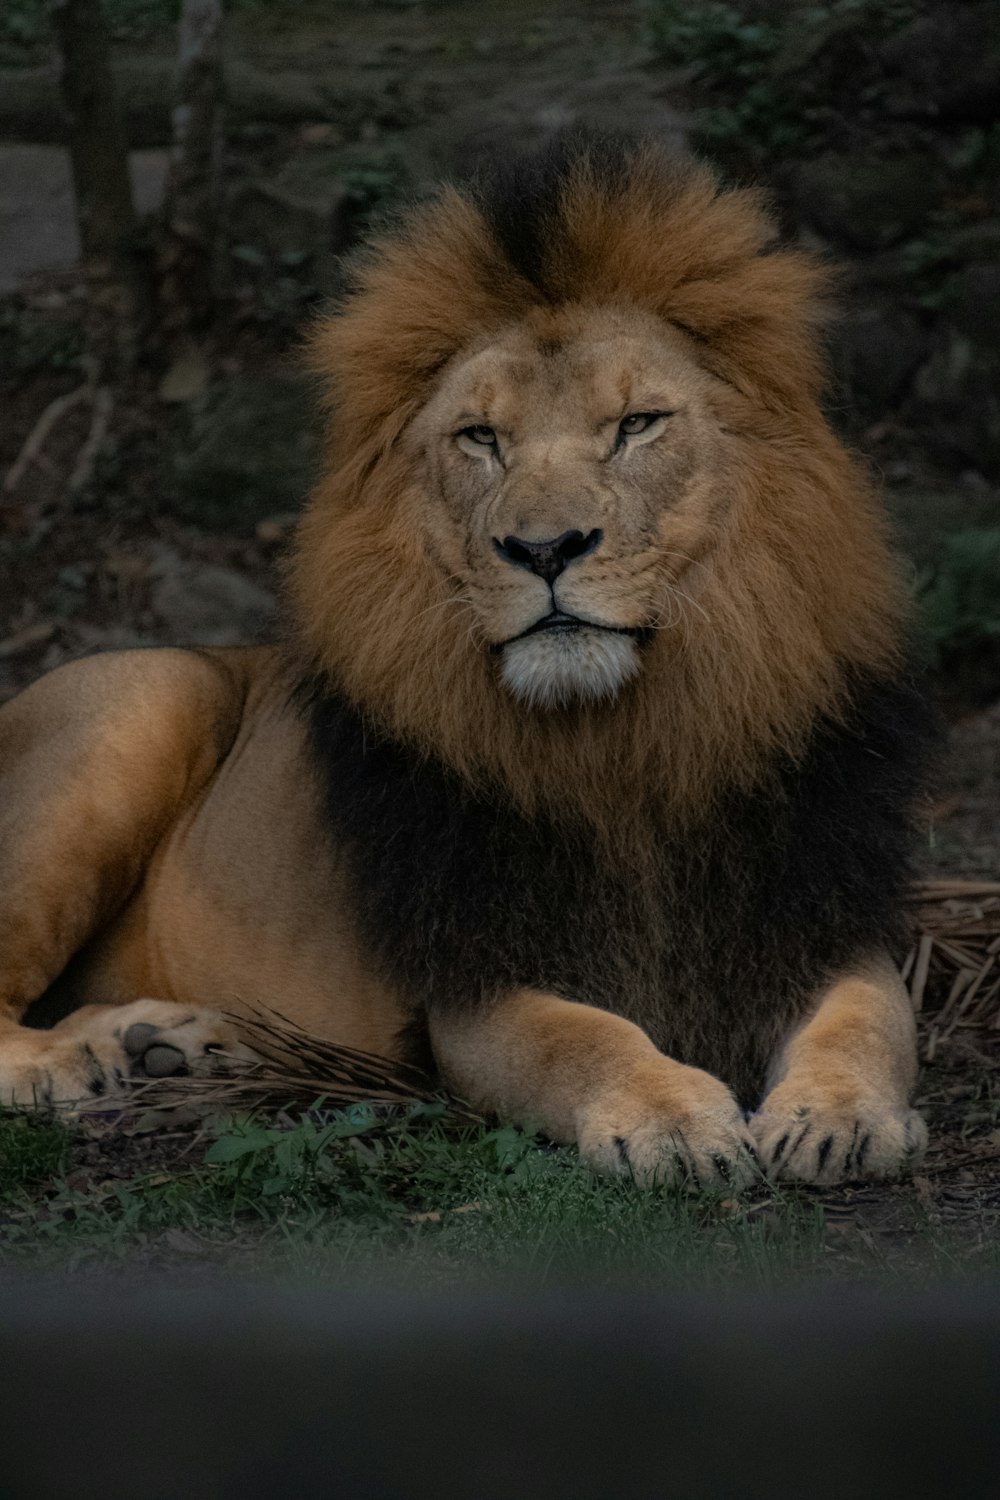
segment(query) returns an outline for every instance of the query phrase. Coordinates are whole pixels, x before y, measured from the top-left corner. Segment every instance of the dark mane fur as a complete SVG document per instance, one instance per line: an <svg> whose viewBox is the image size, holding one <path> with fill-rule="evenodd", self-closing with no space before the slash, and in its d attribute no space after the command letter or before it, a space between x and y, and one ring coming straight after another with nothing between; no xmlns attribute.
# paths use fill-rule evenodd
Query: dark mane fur
<svg viewBox="0 0 1000 1500"><path fill-rule="evenodd" d="M753 790L725 793L699 825L680 828L649 814L654 860L636 863L654 873L641 882L634 871L610 868L583 824L525 818L503 794L474 793L452 770L367 727L345 700L313 686L307 696L315 758L321 769L332 836L349 860L359 925L384 974L420 1011L426 1007L485 1004L517 986L535 986L617 1011L644 1026L662 1050L722 1076L749 1106L759 1097L768 1056L824 978L900 936L900 900L908 874L912 813L921 791L935 727L911 680L869 677L855 682L851 710L842 722L819 721L802 761L777 765Z"/></svg>
<svg viewBox="0 0 1000 1500"><path fill-rule="evenodd" d="M638 143L624 135L580 129L558 132L546 145L529 154L499 155L481 167L466 188L485 218L510 267L545 295L549 292L545 276L546 250L558 236L559 202L582 156L586 157L593 181L612 197L627 190L628 164L639 155Z"/></svg>

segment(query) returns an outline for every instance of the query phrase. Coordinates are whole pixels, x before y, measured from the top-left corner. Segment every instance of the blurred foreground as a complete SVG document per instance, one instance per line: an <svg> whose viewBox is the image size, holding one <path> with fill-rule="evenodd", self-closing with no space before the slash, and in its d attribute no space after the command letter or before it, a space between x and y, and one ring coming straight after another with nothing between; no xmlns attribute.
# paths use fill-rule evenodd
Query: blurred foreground
<svg viewBox="0 0 1000 1500"><path fill-rule="evenodd" d="M302 1495L370 1500L798 1500L911 1500L948 1495L977 1500L995 1495L1000 1442L1000 1304L996 1299L736 1298L483 1295L461 1299L242 1289L227 1283L172 1296L135 1287L88 1297L24 1286L0 1321L0 1353L11 1378L0 1418L0 1485L17 1500L134 1495L150 1500L273 1500Z"/></svg>

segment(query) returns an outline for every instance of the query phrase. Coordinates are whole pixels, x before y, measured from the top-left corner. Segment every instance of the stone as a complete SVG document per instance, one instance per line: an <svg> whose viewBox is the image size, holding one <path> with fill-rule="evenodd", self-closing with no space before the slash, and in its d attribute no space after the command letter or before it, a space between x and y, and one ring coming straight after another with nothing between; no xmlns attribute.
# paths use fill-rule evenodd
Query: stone
<svg viewBox="0 0 1000 1500"><path fill-rule="evenodd" d="M996 352L1000 333L1000 260L996 263L969 264L952 277L949 286L948 316L959 332L974 343Z"/></svg>
<svg viewBox="0 0 1000 1500"><path fill-rule="evenodd" d="M927 350L927 336L920 319L914 314L902 309L877 305L865 307L845 318L836 328L831 343L831 355L838 382L846 388L852 403L862 406L870 413L882 415L899 397Z"/></svg>
<svg viewBox="0 0 1000 1500"><path fill-rule="evenodd" d="M237 375L215 386L203 402L196 401L179 411L172 452L172 502L175 513L200 525L250 537L258 522L268 517L298 510L312 482L316 468L321 422L315 409L312 384L303 377L284 375Z"/></svg>
<svg viewBox="0 0 1000 1500"><path fill-rule="evenodd" d="M178 558L168 565L162 558L157 566L158 576L151 593L151 609L177 644L222 646L252 643L266 637L276 618L275 600L269 592L241 573L214 565L182 561Z"/></svg>
<svg viewBox="0 0 1000 1500"><path fill-rule="evenodd" d="M929 448L951 463L957 458L971 464L990 477L1000 476L1000 363L989 343L979 344L952 324L944 321L937 331L932 353L915 374L912 393L903 406L904 419L920 431Z"/></svg>
<svg viewBox="0 0 1000 1500"><path fill-rule="evenodd" d="M346 248L351 238L351 207L348 191L343 183L331 179L321 194L306 196L272 184L253 182L241 186L231 197L227 210L227 237L232 245L245 245L279 263L294 264L335 254Z"/></svg>

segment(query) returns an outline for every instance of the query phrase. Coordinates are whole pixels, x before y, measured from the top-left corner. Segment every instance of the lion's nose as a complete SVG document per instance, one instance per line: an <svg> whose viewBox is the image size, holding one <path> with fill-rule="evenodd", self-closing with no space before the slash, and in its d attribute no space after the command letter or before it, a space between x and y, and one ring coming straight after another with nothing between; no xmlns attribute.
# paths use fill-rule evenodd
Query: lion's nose
<svg viewBox="0 0 1000 1500"><path fill-rule="evenodd" d="M562 572L569 563L594 551L603 539L603 531L595 528L585 535L580 530L569 530L554 539L535 541L508 535L501 541L494 537L494 547L504 559L516 566L527 568L551 584Z"/></svg>

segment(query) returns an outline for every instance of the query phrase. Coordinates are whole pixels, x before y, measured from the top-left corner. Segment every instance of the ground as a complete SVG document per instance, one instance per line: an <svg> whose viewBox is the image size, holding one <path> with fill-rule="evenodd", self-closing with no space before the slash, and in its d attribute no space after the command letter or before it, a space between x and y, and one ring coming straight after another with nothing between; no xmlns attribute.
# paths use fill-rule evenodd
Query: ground
<svg viewBox="0 0 1000 1500"><path fill-rule="evenodd" d="M227 262L215 317L194 351L152 347L126 385L89 362L71 190L43 7L35 0L13 0L0 19L0 561L0 699L77 654L131 643L232 642L266 637L275 627L276 566L316 460L319 421L295 354L303 326L339 283L340 255L391 199L464 167L499 136L528 144L563 123L651 130L709 153L729 177L765 181L787 228L849 268L832 345L831 418L876 467L915 586L929 668L950 724L950 750L919 857L925 876L1000 878L1000 420L994 327L1000 286L999 124L1000 44L989 4L846 0L798 9L789 28L779 4L521 0L497 10L445 0L345 5L239 0L230 16L225 238ZM217 1119L60 1123L9 1117L0 1127L2 1258L102 1264L115 1255L152 1267L283 1258L304 1269L367 1264L375 1248L424 1275L469 1277L477 1266L689 1279L990 1274L1000 1202L1000 1044L995 1009L934 1035L948 984L927 992L920 1099L932 1125L932 1150L914 1181L897 1187L775 1194L763 1186L744 1202L652 1194L587 1179L570 1157L513 1132L443 1118L278 1114L255 1126ZM170 0L107 0L139 208L154 214L167 168L173 40Z"/></svg>

